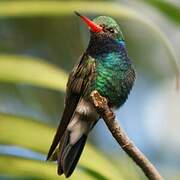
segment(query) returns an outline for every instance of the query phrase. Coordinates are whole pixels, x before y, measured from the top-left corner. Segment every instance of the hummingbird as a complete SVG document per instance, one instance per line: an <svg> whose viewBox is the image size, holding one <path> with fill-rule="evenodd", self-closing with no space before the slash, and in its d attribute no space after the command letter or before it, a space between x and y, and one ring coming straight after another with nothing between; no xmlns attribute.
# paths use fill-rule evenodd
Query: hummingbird
<svg viewBox="0 0 180 180"><path fill-rule="evenodd" d="M58 175L64 174L66 178L71 176L78 162L86 142L88 135L100 118L100 116L93 105L90 97L91 91L97 90L101 95L107 99L110 108L118 108L124 104L133 86L136 75L132 62L128 56L125 41L119 25L113 18L106 16L99 16L92 20L76 12L74 13L81 18L89 28L90 34L90 40L87 48L80 58L79 62L70 73L67 84L65 102L63 114L47 156L47 159L56 160L58 165L57 171Z"/></svg>

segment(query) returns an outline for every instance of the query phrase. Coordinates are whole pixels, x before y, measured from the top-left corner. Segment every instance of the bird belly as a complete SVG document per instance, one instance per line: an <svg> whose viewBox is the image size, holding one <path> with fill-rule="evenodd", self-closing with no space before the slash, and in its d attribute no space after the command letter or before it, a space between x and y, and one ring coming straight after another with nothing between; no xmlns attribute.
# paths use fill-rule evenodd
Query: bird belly
<svg viewBox="0 0 180 180"><path fill-rule="evenodd" d="M94 124L99 118L99 116L96 111L93 105L89 102L83 98L82 98L78 104L75 112L72 119L67 128L70 133L70 144L75 144L82 136L83 135L88 135L89 132L92 128Z"/></svg>

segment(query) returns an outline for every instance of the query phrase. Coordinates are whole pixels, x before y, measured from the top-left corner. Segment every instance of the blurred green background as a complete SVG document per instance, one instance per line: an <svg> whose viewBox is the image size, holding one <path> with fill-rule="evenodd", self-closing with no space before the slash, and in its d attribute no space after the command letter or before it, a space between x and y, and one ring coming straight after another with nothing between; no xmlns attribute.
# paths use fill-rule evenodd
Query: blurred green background
<svg viewBox="0 0 180 180"><path fill-rule="evenodd" d="M117 0L95 1L80 1L70 0L59 1L41 0L37 1L13 0L0 0L0 7L0 179L65 179L56 175L56 164L44 162L45 158L63 109L64 93L68 74L88 44L89 34L87 27L74 15L73 11L78 11L91 18L101 15L109 15L116 19L120 25L125 38L129 55L137 70L137 79L132 92L126 104L116 112L122 126L129 136L155 165L166 179L176 180L180 179L180 136L179 132L180 124L180 94L176 87L176 76L180 55L180 0ZM140 170L126 155L119 147L111 136L101 119L92 132L76 170L70 179L128 180L137 180L146 179Z"/></svg>

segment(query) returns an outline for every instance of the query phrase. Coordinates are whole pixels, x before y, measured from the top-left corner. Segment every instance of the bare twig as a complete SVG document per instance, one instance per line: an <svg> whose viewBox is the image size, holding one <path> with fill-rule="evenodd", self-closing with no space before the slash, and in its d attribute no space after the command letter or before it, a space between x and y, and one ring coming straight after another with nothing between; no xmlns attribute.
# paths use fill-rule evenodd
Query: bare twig
<svg viewBox="0 0 180 180"><path fill-rule="evenodd" d="M128 137L115 119L115 115L111 109L109 107L106 98L102 97L98 92L99 91L93 91L91 94L92 102L93 100L94 105L98 112L104 120L106 124L113 136L122 148L133 160L142 170L147 177L148 179L153 180L163 180L163 179L160 174L157 170L153 165L145 156L133 143Z"/></svg>

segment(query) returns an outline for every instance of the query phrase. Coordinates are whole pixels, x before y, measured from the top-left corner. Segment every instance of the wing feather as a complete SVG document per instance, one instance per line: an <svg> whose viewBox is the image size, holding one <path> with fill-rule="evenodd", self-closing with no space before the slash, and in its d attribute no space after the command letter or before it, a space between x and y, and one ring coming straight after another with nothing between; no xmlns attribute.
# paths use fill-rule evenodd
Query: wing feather
<svg viewBox="0 0 180 180"><path fill-rule="evenodd" d="M94 61L91 57L84 54L80 61L80 62L73 70L70 74L69 77L67 85L66 95L65 106L64 110L60 123L58 127L51 146L48 153L47 157L47 161L50 158L60 141L72 117L79 101L81 97L85 92L88 85L92 79L92 77L94 74Z"/></svg>

